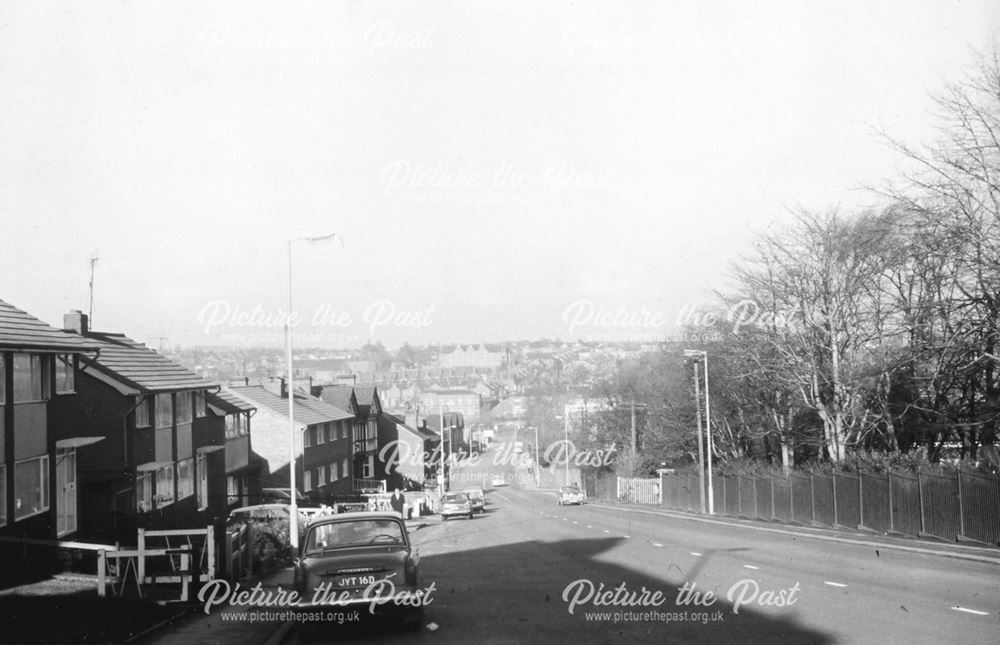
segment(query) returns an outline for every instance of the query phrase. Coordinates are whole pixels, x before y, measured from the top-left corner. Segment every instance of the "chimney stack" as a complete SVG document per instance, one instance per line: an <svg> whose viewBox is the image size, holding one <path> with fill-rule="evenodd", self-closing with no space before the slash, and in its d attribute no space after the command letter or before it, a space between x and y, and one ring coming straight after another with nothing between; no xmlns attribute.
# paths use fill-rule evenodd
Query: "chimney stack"
<svg viewBox="0 0 1000 645"><path fill-rule="evenodd" d="M86 335L89 331L87 315L78 310L73 310L64 315L64 330L74 332L81 335Z"/></svg>

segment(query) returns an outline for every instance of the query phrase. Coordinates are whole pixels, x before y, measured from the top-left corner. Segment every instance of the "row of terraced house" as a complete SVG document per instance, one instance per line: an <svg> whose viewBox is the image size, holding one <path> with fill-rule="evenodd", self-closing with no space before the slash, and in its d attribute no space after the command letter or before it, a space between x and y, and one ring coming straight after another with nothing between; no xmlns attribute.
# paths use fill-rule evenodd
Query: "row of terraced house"
<svg viewBox="0 0 1000 645"><path fill-rule="evenodd" d="M137 528L163 529L223 526L231 508L262 502L265 488L289 488L288 395L293 396L297 487L316 502L330 503L373 490L389 490L433 477L437 466L425 457L437 450L438 434L383 412L375 386L290 387L283 380L229 387L206 379L122 334L90 330L87 316L75 310L65 316L61 329L50 325L0 299L0 546L9 547L14 539L135 544ZM403 463L386 463L382 457L400 452L384 449L395 442L408 445L404 453L417 456ZM4 548L3 554L18 559L16 549Z"/></svg>

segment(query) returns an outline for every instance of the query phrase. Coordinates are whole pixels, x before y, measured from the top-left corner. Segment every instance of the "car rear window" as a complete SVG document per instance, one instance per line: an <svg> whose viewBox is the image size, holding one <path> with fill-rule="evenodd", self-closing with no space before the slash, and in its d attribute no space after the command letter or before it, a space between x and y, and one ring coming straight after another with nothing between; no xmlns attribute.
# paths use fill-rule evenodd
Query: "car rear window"
<svg viewBox="0 0 1000 645"><path fill-rule="evenodd" d="M322 524L312 528L306 540L305 551L321 551L326 549L374 545L400 545L405 544L402 526L398 521L387 519L366 519Z"/></svg>
<svg viewBox="0 0 1000 645"><path fill-rule="evenodd" d="M445 495L444 500L445 503L464 503L468 499L466 493L453 493Z"/></svg>

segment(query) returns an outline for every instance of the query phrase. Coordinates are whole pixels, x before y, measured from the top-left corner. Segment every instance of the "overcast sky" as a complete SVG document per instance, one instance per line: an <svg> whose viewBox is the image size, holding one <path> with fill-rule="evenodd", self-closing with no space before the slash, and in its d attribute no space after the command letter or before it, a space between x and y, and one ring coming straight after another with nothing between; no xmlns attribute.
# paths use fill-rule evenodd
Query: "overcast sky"
<svg viewBox="0 0 1000 645"><path fill-rule="evenodd" d="M373 2L5 2L0 9L0 298L56 325L66 310L88 308L88 259L96 252L94 319L98 329L121 331L151 344L252 344L257 337L281 343L280 314L287 310L287 239L336 233L341 240L294 244L293 289L296 345L359 345L372 337L388 344L493 341L519 338L660 336L671 333L682 309L707 303L711 289L725 287L729 262L747 250L752 234L788 220L787 206L850 210L878 203L858 186L895 175L899 161L873 133L880 126L909 141L925 141L935 133L930 93L960 78L1000 26L1000 4L993 0L852 3L818 2ZM237 316L259 307L257 319Z"/></svg>

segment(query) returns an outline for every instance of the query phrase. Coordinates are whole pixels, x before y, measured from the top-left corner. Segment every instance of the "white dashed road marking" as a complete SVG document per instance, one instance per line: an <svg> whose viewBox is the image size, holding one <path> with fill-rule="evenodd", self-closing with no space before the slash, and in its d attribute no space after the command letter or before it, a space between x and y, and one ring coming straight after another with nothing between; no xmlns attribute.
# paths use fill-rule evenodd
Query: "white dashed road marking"
<svg viewBox="0 0 1000 645"><path fill-rule="evenodd" d="M691 552L691 555L698 557L699 557L703 554L696 552Z"/></svg>
<svg viewBox="0 0 1000 645"><path fill-rule="evenodd" d="M753 570L759 570L759 567L752 565L743 565L744 567L745 568Z"/></svg>
<svg viewBox="0 0 1000 645"><path fill-rule="evenodd" d="M842 583L839 583L831 581L824 581L824 584L830 586L839 588L843 588L847 587L847 585Z"/></svg>
<svg viewBox="0 0 1000 645"><path fill-rule="evenodd" d="M655 542L654 541L653 546L658 547L663 547L663 545L659 543Z"/></svg>
<svg viewBox="0 0 1000 645"><path fill-rule="evenodd" d="M959 606L953 606L952 609L958 611L969 613L976 615L989 615L989 612L977 610L966 608Z"/></svg>

